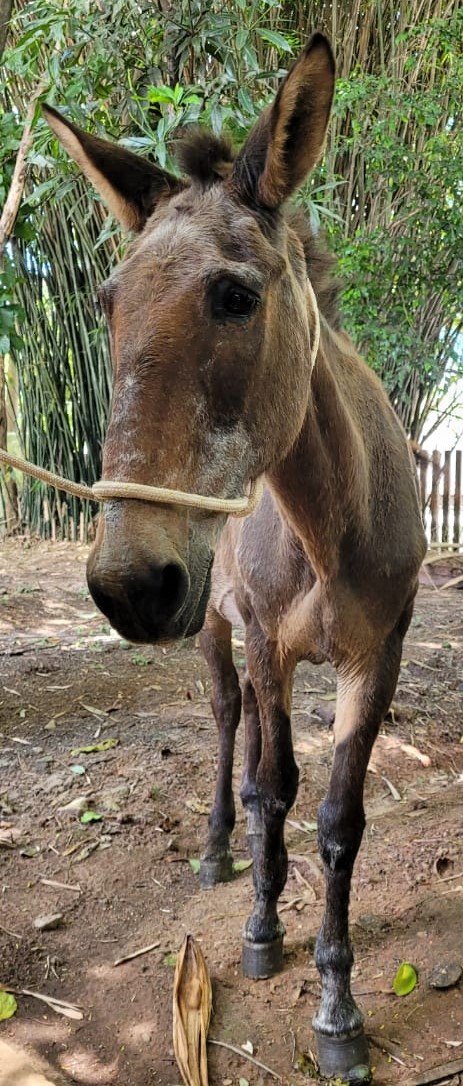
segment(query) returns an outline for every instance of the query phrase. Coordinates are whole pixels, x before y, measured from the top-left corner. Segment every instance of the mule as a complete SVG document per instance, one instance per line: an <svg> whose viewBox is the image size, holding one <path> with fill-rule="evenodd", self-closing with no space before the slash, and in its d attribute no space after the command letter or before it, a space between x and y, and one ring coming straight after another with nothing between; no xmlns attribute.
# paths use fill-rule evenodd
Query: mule
<svg viewBox="0 0 463 1086"><path fill-rule="evenodd" d="M364 830L363 787L370 752L397 683L403 639L410 621L425 544L416 491L414 468L404 433L376 376L362 363L341 324L328 260L299 212L287 204L322 155L333 95L335 66L329 42L318 32L311 39L235 158L226 142L199 130L182 151L183 176L177 177L119 147L83 132L50 107L45 114L55 133L122 223L137 235L100 296L110 324L114 365L113 401L103 456L103 478L164 486L227 498L243 495L249 483L265 475L265 493L254 515L240 522L195 509L116 499L103 507L87 573L92 598L122 635L132 641L161 642L198 633L212 672L213 707L219 730L219 774L202 869L204 884L230 875L229 836L235 822L231 780L234 738L241 711L241 692L231 652L231 623L238 617L245 625L247 671L243 691L247 757L241 792L247 814L256 901L244 931L243 967L250 976L267 976L282 967L282 929L276 907L288 873L283 823L297 793L298 775L291 740L291 687L297 661L332 662L338 677L333 768L328 793L318 812L318 840L326 878L326 905L315 954L321 981L321 1002L314 1020L321 1072L358 1084L371 1076L361 1011L352 997L348 909L352 870Z"/></svg>

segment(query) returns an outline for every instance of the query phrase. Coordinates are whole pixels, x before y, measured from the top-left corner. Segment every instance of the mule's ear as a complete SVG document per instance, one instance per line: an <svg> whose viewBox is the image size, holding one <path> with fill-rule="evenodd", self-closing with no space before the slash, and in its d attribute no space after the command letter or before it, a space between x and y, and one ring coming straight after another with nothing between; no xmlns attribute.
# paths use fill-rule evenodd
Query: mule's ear
<svg viewBox="0 0 463 1086"><path fill-rule="evenodd" d="M321 33L315 33L282 82L274 102L261 116L236 159L233 177L234 183L245 198L270 209L276 209L300 186L323 152L334 88L335 64L329 40Z"/></svg>
<svg viewBox="0 0 463 1086"><path fill-rule="evenodd" d="M162 169L116 144L91 135L80 129L49 105L44 105L43 110L46 120L70 156L79 166L100 194L109 208L126 230L140 231L162 195L169 195L183 187L182 182Z"/></svg>

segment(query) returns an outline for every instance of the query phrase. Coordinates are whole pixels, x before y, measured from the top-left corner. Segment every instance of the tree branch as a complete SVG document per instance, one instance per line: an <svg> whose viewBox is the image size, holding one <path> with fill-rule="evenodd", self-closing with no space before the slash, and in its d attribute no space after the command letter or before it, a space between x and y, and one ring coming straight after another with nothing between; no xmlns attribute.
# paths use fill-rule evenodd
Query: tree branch
<svg viewBox="0 0 463 1086"><path fill-rule="evenodd" d="M43 77L31 98L27 112L22 136L18 150L10 188L0 219L0 270L2 266L6 245L13 230L20 204L25 184L27 164L27 155L32 142L32 128L37 100L42 93L46 84L45 76Z"/></svg>
<svg viewBox="0 0 463 1086"><path fill-rule="evenodd" d="M13 2L13 0L0 0L0 63L5 48L8 31L8 25L11 17Z"/></svg>

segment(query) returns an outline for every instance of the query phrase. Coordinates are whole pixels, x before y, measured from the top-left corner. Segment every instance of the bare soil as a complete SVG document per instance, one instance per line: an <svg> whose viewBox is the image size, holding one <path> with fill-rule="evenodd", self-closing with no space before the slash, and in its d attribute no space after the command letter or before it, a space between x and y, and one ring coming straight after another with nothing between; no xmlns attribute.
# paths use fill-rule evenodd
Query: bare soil
<svg viewBox="0 0 463 1086"><path fill-rule="evenodd" d="M327 667L299 666L294 695L295 744L301 772L299 796L287 829L291 871L281 905L287 931L284 973L256 984L240 976L241 931L253 897L250 869L227 885L202 893L190 861L200 857L215 774L216 734L208 702L208 671L195 645L187 642L165 650L128 646L112 633L85 590L85 547L11 542L3 546L0 574L0 983L41 992L83 1007L82 1021L67 1020L30 996L18 995L18 1014L0 1025L1 1037L45 1058L56 1079L85 1086L173 1086L180 1081L171 1049L171 1007L174 954L189 931L201 942L213 980L214 1004L211 1038L240 1048L250 1041L254 1056L292 1086L314 1081L301 1071L301 1055L314 1046L310 1022L320 994L312 950L323 907L323 882L313 826L329 778L332 744L329 723L334 697L334 673ZM354 877L351 911L355 963L353 987L365 1012L379 1086L407 1086L431 1067L463 1059L463 994L461 984L439 992L428 985L431 968L448 960L463 963L463 593L456 588L436 589L426 577L418 598L392 714L376 744L366 786L367 828ZM214 1044L209 1051L211 1086L234 1086L278 1081L248 1060ZM393 994L392 980L401 961L412 962L418 973L418 987L404 999ZM65 806L78 798L102 819L84 824ZM234 847L237 860L246 858L244 820L239 807ZM57 929L39 932L33 925L37 916L62 913ZM148 954L116 967L116 958L153 943L160 944ZM118 744L91 754L76 749L110 739ZM239 789L242 736L238 738L235 789ZM243 665L242 642L236 632L236 661Z"/></svg>

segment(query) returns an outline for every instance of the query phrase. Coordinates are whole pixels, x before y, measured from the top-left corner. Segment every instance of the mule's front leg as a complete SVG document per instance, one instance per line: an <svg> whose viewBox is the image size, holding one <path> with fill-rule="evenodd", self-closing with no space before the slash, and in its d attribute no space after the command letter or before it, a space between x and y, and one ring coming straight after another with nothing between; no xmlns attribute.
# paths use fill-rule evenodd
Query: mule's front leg
<svg viewBox="0 0 463 1086"><path fill-rule="evenodd" d="M318 814L318 836L320 853L324 863L326 886L326 906L314 956L323 983L320 1007L313 1021L317 1036L320 1070L325 1077L342 1076L343 1081L354 1082L370 1081L368 1047L363 1030L363 1017L351 993L350 981L353 955L348 932L348 914L351 879L354 862L361 842L365 822L362 799L362 780L358 796L348 795L353 782L344 780L349 751L341 744L335 755L332 783L326 800L321 804Z"/></svg>
<svg viewBox="0 0 463 1086"><path fill-rule="evenodd" d="M245 743L243 772L240 793L241 800L246 812L247 828L247 841L249 852L253 859L259 856L262 844L261 840L263 831L262 824L261 802L257 790L257 773L262 751L261 726L256 694L248 673L246 673L243 684L242 698L245 728Z"/></svg>
<svg viewBox="0 0 463 1086"><path fill-rule="evenodd" d="M321 1003L313 1022L317 1036L320 1070L327 1077L339 1077L343 1082L359 1084L370 1081L371 1075L367 1042L363 1030L363 1017L351 993L350 981L353 958L348 929L348 913L352 871L364 830L363 792L365 776L372 747L382 720L394 693L400 662L402 637L396 632L390 639L380 659L361 680L358 676L339 683L335 728L335 753L328 795L318 811L318 836L320 853L324 863L326 886L326 905L314 956L322 981Z"/></svg>
<svg viewBox="0 0 463 1086"><path fill-rule="evenodd" d="M256 775L257 809L258 823L252 835L253 875L255 894L254 908L245 925L242 960L243 974L256 978L268 977L280 971L283 965L283 941L284 929L278 917L277 903L287 879L287 852L284 840L284 821L297 795L298 771L293 755L290 719L291 690L293 667L282 671L273 648L265 639L259 628L254 627L247 637L247 660L249 673L256 695L261 727L261 755Z"/></svg>
<svg viewBox="0 0 463 1086"><path fill-rule="evenodd" d="M208 613L206 623L200 637L200 645L210 669L212 685L211 703L218 730L219 752L215 796L209 819L208 835L200 867L200 883L203 888L209 888L218 883L229 881L233 878L233 861L230 845L230 835L235 825L235 806L232 788L232 778L235 736L241 713L241 693L237 673L233 663L231 641L231 625L214 611Z"/></svg>

